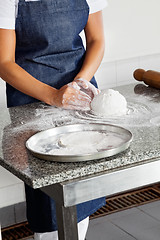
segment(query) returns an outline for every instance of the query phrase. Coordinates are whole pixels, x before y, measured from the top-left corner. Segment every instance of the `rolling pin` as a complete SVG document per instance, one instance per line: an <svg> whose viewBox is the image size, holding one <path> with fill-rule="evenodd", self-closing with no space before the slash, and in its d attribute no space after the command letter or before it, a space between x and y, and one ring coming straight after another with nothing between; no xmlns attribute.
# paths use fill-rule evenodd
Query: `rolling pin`
<svg viewBox="0 0 160 240"><path fill-rule="evenodd" d="M155 71L151 70L146 71L142 69L138 69L134 71L133 75L135 79L139 81L143 81L145 84L150 86L151 87L157 88L160 89L160 72Z"/></svg>

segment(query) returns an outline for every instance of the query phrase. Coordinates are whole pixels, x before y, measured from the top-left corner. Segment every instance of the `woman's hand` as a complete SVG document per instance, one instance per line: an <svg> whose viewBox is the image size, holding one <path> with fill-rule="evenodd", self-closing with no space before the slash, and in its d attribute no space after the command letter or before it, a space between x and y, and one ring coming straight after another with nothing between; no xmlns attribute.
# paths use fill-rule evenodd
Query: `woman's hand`
<svg viewBox="0 0 160 240"><path fill-rule="evenodd" d="M100 90L98 89L92 84L88 81L82 78L78 78L73 81L73 82L77 83L77 84L80 88L80 90L84 92L90 96L92 100L96 95L98 95L100 92Z"/></svg>
<svg viewBox="0 0 160 240"><path fill-rule="evenodd" d="M53 105L67 109L80 110L88 110L90 109L91 97L85 93L80 90L80 88L76 82L72 82L62 87L58 90L56 92L54 95Z"/></svg>

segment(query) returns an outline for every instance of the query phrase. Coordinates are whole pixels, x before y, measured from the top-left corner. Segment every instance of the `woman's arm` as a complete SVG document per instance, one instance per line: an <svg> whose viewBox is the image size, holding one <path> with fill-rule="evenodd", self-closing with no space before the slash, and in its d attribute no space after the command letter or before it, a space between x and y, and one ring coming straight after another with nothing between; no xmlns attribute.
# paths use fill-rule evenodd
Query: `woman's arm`
<svg viewBox="0 0 160 240"><path fill-rule="evenodd" d="M59 107L70 108L72 109L77 108L77 104L80 107L89 106L90 101L84 93L67 85L63 86L60 90L58 90L41 82L32 76L21 67L15 63L15 53L16 37L15 30L0 29L0 77L5 81L15 88L24 93L46 103L50 105L54 105Z"/></svg>
<svg viewBox="0 0 160 240"><path fill-rule="evenodd" d="M42 83L33 77L18 65L15 62L15 52L16 38L15 31L13 30L4 29L0 29L0 77L5 81L15 88L22 92L35 98L42 101L49 103L51 95L53 95L56 90L49 86L43 83Z"/></svg>
<svg viewBox="0 0 160 240"><path fill-rule="evenodd" d="M84 62L82 67L80 71L75 78L75 79L79 78L83 78L89 81L90 81L97 70L102 60L104 53L105 46L104 33L103 26L102 11L100 11L89 15L89 18L87 24L85 28L86 44L86 53Z"/></svg>

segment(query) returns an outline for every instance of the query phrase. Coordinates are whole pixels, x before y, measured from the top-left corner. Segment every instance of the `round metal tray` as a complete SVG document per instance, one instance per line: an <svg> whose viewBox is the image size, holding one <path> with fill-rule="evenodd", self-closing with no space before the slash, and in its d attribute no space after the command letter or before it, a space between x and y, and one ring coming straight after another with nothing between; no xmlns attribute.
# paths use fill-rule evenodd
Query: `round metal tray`
<svg viewBox="0 0 160 240"><path fill-rule="evenodd" d="M108 124L92 123L86 124L78 124L68 125L57 127L43 131L37 133L29 138L26 142L26 146L29 151L35 156L41 159L45 160L61 162L76 162L94 160L112 156L126 150L129 146L132 140L132 133L126 129L118 126ZM83 154L76 154L72 155L72 154L67 155L59 154L61 155L49 154L47 153L48 149L56 149L61 148L57 143L59 138L63 135L73 133L83 132L86 131L93 131L106 134L110 134L120 139L121 143L117 144L111 142L104 148L97 151L99 152L94 152ZM46 144L47 141L47 146Z"/></svg>

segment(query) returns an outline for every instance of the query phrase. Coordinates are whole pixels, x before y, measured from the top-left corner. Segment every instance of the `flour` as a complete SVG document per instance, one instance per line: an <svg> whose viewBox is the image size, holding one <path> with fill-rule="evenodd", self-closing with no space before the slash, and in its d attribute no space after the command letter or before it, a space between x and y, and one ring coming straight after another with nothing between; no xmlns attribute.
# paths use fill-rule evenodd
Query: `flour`
<svg viewBox="0 0 160 240"><path fill-rule="evenodd" d="M85 147L81 148L77 147L71 147L69 148L65 148L55 149L50 151L49 154L54 155L77 155L92 154L98 152L98 150L92 147L90 148Z"/></svg>
<svg viewBox="0 0 160 240"><path fill-rule="evenodd" d="M108 140L106 138L106 134L101 133L97 132L94 132L86 131L84 132L77 132L66 134L61 137L60 137L59 141L59 145L63 147L82 147L86 147L95 146L96 148L96 145L105 140L108 142Z"/></svg>
<svg viewBox="0 0 160 240"><path fill-rule="evenodd" d="M103 90L101 93L94 97L94 98L91 103L91 108L93 112L95 115L108 116L121 116L126 114L127 112L127 102L124 96L119 93L119 92L112 89L106 89L108 90Z"/></svg>
<svg viewBox="0 0 160 240"><path fill-rule="evenodd" d="M40 131L46 130L50 128L56 127L62 125L72 124L82 121L75 118L74 119L73 112L75 111L70 110L66 110L61 108L57 108L52 106L49 106L41 104L33 111L35 112L31 112L30 117L29 119L28 115L28 111L24 112L23 118L21 116L17 119L24 119L19 123L19 120L16 127L12 128L12 132L17 132L28 131L31 129L35 131L35 132Z"/></svg>
<svg viewBox="0 0 160 240"><path fill-rule="evenodd" d="M120 138L120 136L115 134L115 133L110 132L104 133L96 131L86 131L82 132L78 132L68 133L61 135L55 139L54 137L48 138L43 141L38 142L34 147L37 151L45 154L54 155L76 155L87 154L91 154L95 153L99 151L107 150L118 147L119 146L124 143L124 139Z"/></svg>

